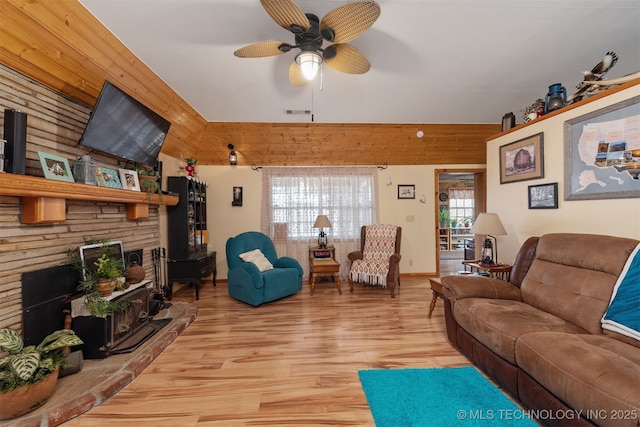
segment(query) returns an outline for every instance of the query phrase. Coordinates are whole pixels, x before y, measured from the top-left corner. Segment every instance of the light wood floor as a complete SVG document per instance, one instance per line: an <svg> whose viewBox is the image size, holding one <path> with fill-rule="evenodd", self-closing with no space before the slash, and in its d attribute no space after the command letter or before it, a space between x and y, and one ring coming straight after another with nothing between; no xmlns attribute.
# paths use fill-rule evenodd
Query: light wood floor
<svg viewBox="0 0 640 427"><path fill-rule="evenodd" d="M373 420L358 378L357 370L378 368L429 367L452 367L469 365L468 360L451 347L446 339L442 303L439 299L432 318L428 319L427 314L432 295L427 278L403 277L401 289L393 300L386 289L358 285L352 295L344 283L340 296L332 282L317 283L314 296L309 296L309 287L305 282L302 291L293 296L255 308L231 299L223 281L214 289L209 281L201 290L201 299L195 302L192 288L182 288L173 299L193 302L198 308L198 319L128 386L104 404L69 422L64 426L199 426L315 426L340 425L374 426Z"/></svg>

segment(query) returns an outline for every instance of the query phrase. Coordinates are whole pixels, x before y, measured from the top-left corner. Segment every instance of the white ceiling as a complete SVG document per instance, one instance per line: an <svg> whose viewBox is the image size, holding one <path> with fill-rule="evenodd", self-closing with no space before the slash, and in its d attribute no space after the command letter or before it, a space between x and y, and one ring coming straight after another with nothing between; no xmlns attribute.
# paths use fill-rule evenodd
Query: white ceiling
<svg viewBox="0 0 640 427"><path fill-rule="evenodd" d="M549 85L561 82L570 96L582 78L581 71L594 67L610 49L621 58L606 78L620 77L640 70L640 0L379 0L381 16L368 31L350 43L364 53L372 66L365 75L348 75L323 67L323 78L301 89L292 88L288 80L288 68L295 55L294 51L274 57L253 59L237 58L232 54L236 49L256 42L272 40L294 43L293 35L276 24L256 0L79 0L117 37L172 88L210 122L310 122L312 117L303 115L286 116L284 110L312 110L314 121L320 123L500 123L503 113L514 111L518 123L522 122L520 110L546 95ZM301 9L321 17L347 1L324 0L296 0Z"/></svg>

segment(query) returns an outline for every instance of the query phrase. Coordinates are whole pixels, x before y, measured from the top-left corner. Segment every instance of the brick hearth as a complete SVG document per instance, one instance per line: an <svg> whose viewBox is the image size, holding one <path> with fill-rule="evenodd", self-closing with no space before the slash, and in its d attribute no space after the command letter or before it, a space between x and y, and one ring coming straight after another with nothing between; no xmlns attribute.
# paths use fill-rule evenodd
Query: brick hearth
<svg viewBox="0 0 640 427"><path fill-rule="evenodd" d="M196 319L197 313L196 307L188 303L182 302L173 302L171 307L159 312L153 319L172 318L171 322L159 331L139 348L132 353L115 355L109 357L105 359L91 360L85 360L81 372L64 377L59 380L53 395L43 406L32 412L16 419L0 423L1 427L21 427L54 426L58 425L85 412L107 400L131 382Z"/></svg>

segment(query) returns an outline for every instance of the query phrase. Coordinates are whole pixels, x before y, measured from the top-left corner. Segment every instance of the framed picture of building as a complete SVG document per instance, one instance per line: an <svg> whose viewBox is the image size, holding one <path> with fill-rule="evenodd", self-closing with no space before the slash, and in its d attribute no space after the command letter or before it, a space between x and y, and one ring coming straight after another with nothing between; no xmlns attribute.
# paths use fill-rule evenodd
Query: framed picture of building
<svg viewBox="0 0 640 427"><path fill-rule="evenodd" d="M500 154L500 184L542 178L544 177L544 167L543 132L505 145L499 148Z"/></svg>

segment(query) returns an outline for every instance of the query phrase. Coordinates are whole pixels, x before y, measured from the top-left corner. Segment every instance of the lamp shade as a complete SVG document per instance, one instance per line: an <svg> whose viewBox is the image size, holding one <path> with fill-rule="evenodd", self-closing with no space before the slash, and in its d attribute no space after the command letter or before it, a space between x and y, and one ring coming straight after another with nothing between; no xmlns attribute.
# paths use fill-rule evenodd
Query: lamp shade
<svg viewBox="0 0 640 427"><path fill-rule="evenodd" d="M314 79L318 72L319 68L323 61L323 59L318 53L314 52L307 51L303 51L298 54L295 58L296 63L298 64L305 78L310 81Z"/></svg>
<svg viewBox="0 0 640 427"><path fill-rule="evenodd" d="M491 235L508 235L501 221L496 213L480 213L478 216L471 229L472 234Z"/></svg>
<svg viewBox="0 0 640 427"><path fill-rule="evenodd" d="M331 228L332 226L327 216L325 215L318 215L315 222L313 226L313 228Z"/></svg>

